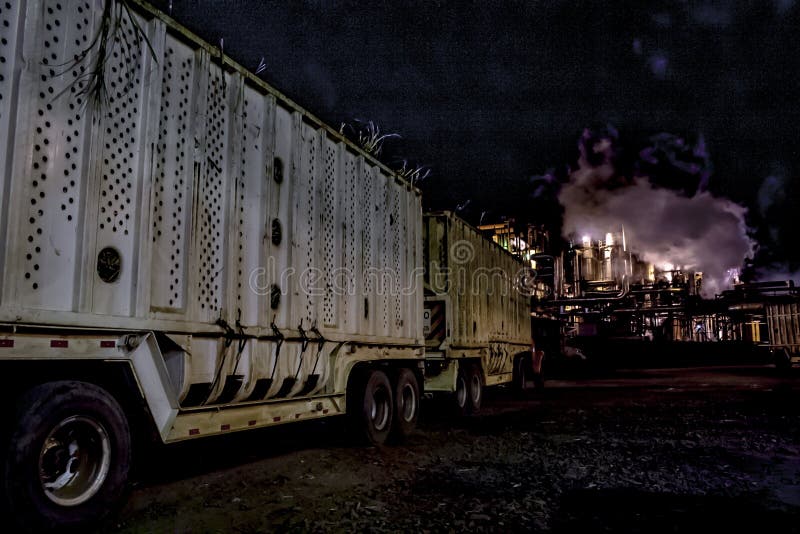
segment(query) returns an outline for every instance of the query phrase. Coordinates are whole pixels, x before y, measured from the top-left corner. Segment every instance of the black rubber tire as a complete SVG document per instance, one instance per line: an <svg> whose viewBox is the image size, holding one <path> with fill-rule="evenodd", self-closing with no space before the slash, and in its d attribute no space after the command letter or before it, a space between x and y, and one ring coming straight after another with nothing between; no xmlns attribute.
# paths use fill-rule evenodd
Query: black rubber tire
<svg viewBox="0 0 800 534"><path fill-rule="evenodd" d="M20 397L17 403L13 429L4 455L4 499L9 510L13 510L13 518L23 530L32 532L85 529L97 524L118 509L127 493L128 485L127 481L131 463L131 435L126 416L117 401L103 389L93 384L77 381L57 381L36 386ZM99 424L108 439L103 455L108 454L108 469L104 477L98 475L99 488L83 502L71 505L58 504L47 495L40 474L40 455L52 432L63 424L77 424L74 418ZM77 462L82 463L84 456L79 453Z"/></svg>
<svg viewBox="0 0 800 534"><path fill-rule="evenodd" d="M788 349L784 348L776 349L773 355L773 359L775 367L778 371L782 373L786 373L790 371L792 366L791 357Z"/></svg>
<svg viewBox="0 0 800 534"><path fill-rule="evenodd" d="M469 402L468 377L467 366L459 363L456 378L456 385L454 393L452 395L452 403L454 414L457 416L466 416L469 412Z"/></svg>
<svg viewBox="0 0 800 534"><path fill-rule="evenodd" d="M419 416L420 406L420 392L419 383L415 374L412 370L405 368L400 368L395 376L394 391L394 402L393 427L391 439L393 443L398 443L404 440L413 432L416 427Z"/></svg>
<svg viewBox="0 0 800 534"><path fill-rule="evenodd" d="M541 389L545 387L545 377L543 372L539 372L541 373L534 373L533 375L533 379L534 385L536 389Z"/></svg>
<svg viewBox="0 0 800 534"><path fill-rule="evenodd" d="M532 377L534 384L535 389L540 390L545 387L545 360L546 360L544 351L542 352L538 367L538 372L532 364L533 369L533 373Z"/></svg>
<svg viewBox="0 0 800 534"><path fill-rule="evenodd" d="M468 413L473 414L479 413L483 399L484 389L484 383L483 374L479 365L477 364L470 364L467 368L468 402Z"/></svg>
<svg viewBox="0 0 800 534"><path fill-rule="evenodd" d="M513 381L513 390L515 395L519 397L524 396L529 389L527 383L532 377L533 372L531 368L530 360L525 355L521 355L514 360Z"/></svg>
<svg viewBox="0 0 800 534"><path fill-rule="evenodd" d="M361 375L356 391L354 402L351 406L352 421L359 440L368 444L379 445L385 444L390 435L392 428L394 406L393 397L393 389L386 373L380 370L366 370Z"/></svg>

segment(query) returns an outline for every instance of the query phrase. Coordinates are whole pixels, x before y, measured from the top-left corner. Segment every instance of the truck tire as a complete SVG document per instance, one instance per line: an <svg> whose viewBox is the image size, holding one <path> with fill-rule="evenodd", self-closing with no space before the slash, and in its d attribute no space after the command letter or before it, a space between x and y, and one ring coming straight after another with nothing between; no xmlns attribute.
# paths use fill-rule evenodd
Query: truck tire
<svg viewBox="0 0 800 534"><path fill-rule="evenodd" d="M479 412L482 404L484 384L483 374L479 365L477 364L472 364L467 367L468 403L468 412L471 414L475 414Z"/></svg>
<svg viewBox="0 0 800 534"><path fill-rule="evenodd" d="M533 372L530 360L525 354L515 359L513 377L513 391L518 397L522 397L530 388L528 383L532 378Z"/></svg>
<svg viewBox="0 0 800 534"><path fill-rule="evenodd" d="M789 372L792 366L791 355L786 347L775 350L773 354L773 358L775 367L779 372L784 373Z"/></svg>
<svg viewBox="0 0 800 534"><path fill-rule="evenodd" d="M533 378L534 385L536 389L541 389L545 387L545 379L543 371L538 373L534 373Z"/></svg>
<svg viewBox="0 0 800 534"><path fill-rule="evenodd" d="M4 488L6 504L20 526L33 532L60 529L74 529L97 523L116 509L122 502L127 489L127 478L131 462L131 436L126 416L117 401L103 389L93 384L76 381L58 381L35 386L19 399L12 431L4 457Z"/></svg>
<svg viewBox="0 0 800 534"><path fill-rule="evenodd" d="M390 382L386 374L380 370L367 370L363 375L360 387L356 387L356 393L353 406L351 404L352 422L358 435L367 443L377 445L383 445L391 433L394 407L392 389Z"/></svg>
<svg viewBox="0 0 800 534"><path fill-rule="evenodd" d="M452 396L453 400L453 408L456 416L466 416L469 412L469 392L467 366L459 364L459 366L456 377L455 391Z"/></svg>
<svg viewBox="0 0 800 534"><path fill-rule="evenodd" d="M401 442L412 433L418 421L420 406L420 393L419 384L415 374L411 369L403 368L398 371L396 378L394 392L394 404L395 408L393 416L394 420L392 435L392 441L397 442Z"/></svg>
<svg viewBox="0 0 800 534"><path fill-rule="evenodd" d="M544 376L542 372L537 373L533 367L530 355L526 354L518 357L515 361L513 377L513 390L517 397L522 398L526 396L533 389L540 389L544 387Z"/></svg>
<svg viewBox="0 0 800 534"><path fill-rule="evenodd" d="M538 360L534 358L532 367L533 369L533 373L532 378L534 383L534 387L539 390L545 387L545 369L544 365L545 353L544 351L536 351L536 357Z"/></svg>

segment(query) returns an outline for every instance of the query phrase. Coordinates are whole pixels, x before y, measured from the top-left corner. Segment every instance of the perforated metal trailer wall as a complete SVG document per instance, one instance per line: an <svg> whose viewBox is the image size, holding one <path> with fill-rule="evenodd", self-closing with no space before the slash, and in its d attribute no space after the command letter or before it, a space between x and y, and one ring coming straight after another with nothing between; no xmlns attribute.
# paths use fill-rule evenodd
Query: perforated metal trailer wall
<svg viewBox="0 0 800 534"><path fill-rule="evenodd" d="M795 357L800 356L800 302L787 300L783 301L768 302L765 307L766 311L769 340L770 346L777 348L785 348Z"/></svg>
<svg viewBox="0 0 800 534"><path fill-rule="evenodd" d="M449 345L455 347L485 347L491 342L500 342L531 346L530 297L518 289L519 282L526 272L524 263L496 244L486 239L474 228L450 212L429 214L424 217L426 272L425 276L426 294L432 299L447 299L448 305Z"/></svg>
<svg viewBox="0 0 800 534"><path fill-rule="evenodd" d="M271 322L286 332L317 327L328 340L357 340L411 345L421 343L421 291L415 289L421 263L421 203L419 193L280 94L162 16L140 8L130 11L120 4L111 4L116 30L108 37L105 60L98 63L98 47L91 42L99 30L105 1L0 1L0 173L2 272L0 321L198 332L218 329L212 325L220 318L255 335L271 334Z"/></svg>

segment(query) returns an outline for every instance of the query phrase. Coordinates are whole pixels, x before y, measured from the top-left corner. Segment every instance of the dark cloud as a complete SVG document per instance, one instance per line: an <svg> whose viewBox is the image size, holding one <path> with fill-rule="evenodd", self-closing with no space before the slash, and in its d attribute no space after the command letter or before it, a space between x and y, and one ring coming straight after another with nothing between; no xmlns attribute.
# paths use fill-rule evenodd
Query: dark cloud
<svg viewBox="0 0 800 534"><path fill-rule="evenodd" d="M658 132L669 132L686 139L697 139L701 132L715 166L707 181L710 192L752 207L749 223L759 230L768 226L755 205L759 189L777 161L784 170L786 191L793 190L800 168L796 134L799 122L800 66L796 43L800 9L793 0L675 2L671 0L606 2L477 2L467 5L425 1L371 2L173 0L173 15L213 43L224 37L227 52L252 69L265 57L264 78L332 125L358 118L375 121L383 130L402 134L403 140L386 144L386 157L431 165L431 177L425 181L425 202L433 208L452 208L470 198L477 214L514 215L531 218L556 217L559 211L540 200L531 203L528 178L577 161L575 141L588 124L613 123L640 147ZM776 241L765 237L763 249L793 265L800 265L800 243L796 232L781 230ZM787 224L800 206L787 200L771 208L771 226Z"/></svg>

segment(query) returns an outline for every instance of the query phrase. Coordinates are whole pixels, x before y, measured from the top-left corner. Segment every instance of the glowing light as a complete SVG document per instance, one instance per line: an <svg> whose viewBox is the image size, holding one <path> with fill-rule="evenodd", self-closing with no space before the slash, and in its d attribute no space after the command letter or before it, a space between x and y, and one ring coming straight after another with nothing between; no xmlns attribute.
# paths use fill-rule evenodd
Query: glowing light
<svg viewBox="0 0 800 534"><path fill-rule="evenodd" d="M674 265L670 263L664 263L661 268L661 270L666 280L671 283L673 279L673 272L675 269Z"/></svg>
<svg viewBox="0 0 800 534"><path fill-rule="evenodd" d="M614 243L613 237L612 233L608 232L605 237L605 242L606 246L612 246Z"/></svg>
<svg viewBox="0 0 800 534"><path fill-rule="evenodd" d="M738 268L732 268L727 270L727 276L726 283L729 285L736 284L740 283L740 274Z"/></svg>
<svg viewBox="0 0 800 534"><path fill-rule="evenodd" d="M626 238L625 232L624 225L622 227L622 241L623 251L627 251Z"/></svg>
<svg viewBox="0 0 800 534"><path fill-rule="evenodd" d="M589 235L584 235L582 238L582 242L584 246L589 246L591 242L591 239Z"/></svg>

